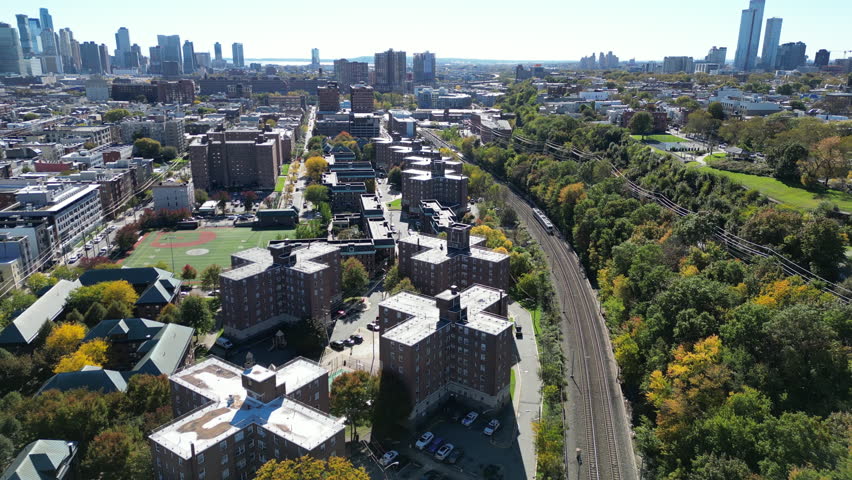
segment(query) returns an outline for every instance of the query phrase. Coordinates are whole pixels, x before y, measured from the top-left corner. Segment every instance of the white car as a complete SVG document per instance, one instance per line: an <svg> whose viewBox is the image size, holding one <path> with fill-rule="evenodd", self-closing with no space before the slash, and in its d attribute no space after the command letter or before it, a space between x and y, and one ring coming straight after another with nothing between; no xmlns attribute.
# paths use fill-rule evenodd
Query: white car
<svg viewBox="0 0 852 480"><path fill-rule="evenodd" d="M496 419L492 419L484 429L483 432L485 435L490 436L499 429L500 425L500 421Z"/></svg>
<svg viewBox="0 0 852 480"><path fill-rule="evenodd" d="M461 423L465 426L469 426L473 424L478 417L478 413L476 412L470 411L461 421Z"/></svg>
<svg viewBox="0 0 852 480"><path fill-rule="evenodd" d="M425 432L417 441L415 444L415 447L420 450L423 450L434 438L434 434L431 432Z"/></svg>
<svg viewBox="0 0 852 480"><path fill-rule="evenodd" d="M387 452L380 458L379 463L383 466L387 466L391 464L397 458L399 454L396 450L392 450Z"/></svg>
<svg viewBox="0 0 852 480"><path fill-rule="evenodd" d="M453 451L455 445L448 443L440 447L440 449L436 452L435 457L437 460L442 461Z"/></svg>

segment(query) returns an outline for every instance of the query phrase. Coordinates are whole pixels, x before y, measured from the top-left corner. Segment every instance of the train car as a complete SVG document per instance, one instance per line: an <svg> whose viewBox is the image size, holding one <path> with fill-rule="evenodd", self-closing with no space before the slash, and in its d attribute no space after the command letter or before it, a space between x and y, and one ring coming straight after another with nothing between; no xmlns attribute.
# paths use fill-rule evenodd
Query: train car
<svg viewBox="0 0 852 480"><path fill-rule="evenodd" d="M540 224L548 233L548 234L553 235L554 231L553 225L544 213L539 208L534 208L533 212L537 220Z"/></svg>

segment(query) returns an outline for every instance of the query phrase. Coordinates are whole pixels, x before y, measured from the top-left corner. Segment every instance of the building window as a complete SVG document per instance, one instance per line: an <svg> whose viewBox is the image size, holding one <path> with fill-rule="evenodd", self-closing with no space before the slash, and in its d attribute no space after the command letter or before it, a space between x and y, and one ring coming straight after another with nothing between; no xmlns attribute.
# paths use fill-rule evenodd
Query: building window
<svg viewBox="0 0 852 480"><path fill-rule="evenodd" d="M198 455L198 463L204 463L205 459L205 457L204 453L202 453Z"/></svg>
<svg viewBox="0 0 852 480"><path fill-rule="evenodd" d="M221 464L227 464L229 459L227 454L226 454L224 455L223 455L221 460Z"/></svg>

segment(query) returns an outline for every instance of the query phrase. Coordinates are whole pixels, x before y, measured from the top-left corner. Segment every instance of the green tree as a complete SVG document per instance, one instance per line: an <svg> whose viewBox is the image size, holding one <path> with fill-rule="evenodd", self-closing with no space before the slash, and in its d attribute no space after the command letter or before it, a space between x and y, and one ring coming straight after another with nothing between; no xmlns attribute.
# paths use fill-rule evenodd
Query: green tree
<svg viewBox="0 0 852 480"><path fill-rule="evenodd" d="M38 298L34 295L21 290L13 289L8 293L6 297L0 300L0 327L4 327L20 312L32 305Z"/></svg>
<svg viewBox="0 0 852 480"><path fill-rule="evenodd" d="M151 478L153 473L150 460L150 451L140 431L132 427L117 427L102 431L90 442L80 466L80 470L85 478L103 478L135 480L142 480Z"/></svg>
<svg viewBox="0 0 852 480"><path fill-rule="evenodd" d="M375 179L370 178L365 181L365 186L367 193L374 194L375 194L376 190L376 183Z"/></svg>
<svg viewBox="0 0 852 480"><path fill-rule="evenodd" d="M230 195L225 191L220 191L213 195L213 199L217 201L217 205L220 210L221 208L222 214L226 213L227 206L230 199Z"/></svg>
<svg viewBox="0 0 852 480"><path fill-rule="evenodd" d="M351 429L350 438L355 441L356 428L361 425L365 425L371 414L373 404L376 400L378 379L362 369L357 371L343 373L335 378L331 386L330 399L330 410L333 415L345 418Z"/></svg>
<svg viewBox="0 0 852 480"><path fill-rule="evenodd" d="M803 162L808 158L809 153L806 147L798 143L789 143L768 149L766 158L769 165L773 170L773 177L788 180L799 178L798 165Z"/></svg>
<svg viewBox="0 0 852 480"><path fill-rule="evenodd" d="M185 280L193 280L197 277L198 273L196 269L192 265L186 264L183 268L181 274L181 278Z"/></svg>
<svg viewBox="0 0 852 480"><path fill-rule="evenodd" d="M703 110L698 110L689 114L684 131L688 133L696 133L701 135L705 138L707 138L715 133L718 128L719 122L713 118L711 114Z"/></svg>
<svg viewBox="0 0 852 480"><path fill-rule="evenodd" d="M116 319L131 318L133 315L133 309L126 304L118 301L114 301L109 303L104 316L108 319Z"/></svg>
<svg viewBox="0 0 852 480"><path fill-rule="evenodd" d="M243 205L245 210L248 211L252 210L254 203L258 197L256 193L252 190L249 190L242 192Z"/></svg>
<svg viewBox="0 0 852 480"><path fill-rule="evenodd" d="M653 132L654 126L654 119L651 113L643 111L635 113L630 119L628 123L628 128L633 135L641 135L643 139L647 135Z"/></svg>
<svg viewBox="0 0 852 480"><path fill-rule="evenodd" d="M708 106L707 111L712 117L715 120L720 121L724 120L726 116L722 104L719 102L711 102Z"/></svg>
<svg viewBox="0 0 852 480"><path fill-rule="evenodd" d="M112 109L103 114L103 121L106 123L117 123L129 116L131 116L131 112L125 109L120 108L116 109Z"/></svg>
<svg viewBox="0 0 852 480"><path fill-rule="evenodd" d="M84 323L89 327L93 327L99 323L107 318L107 311L105 307L100 303L93 303L90 307L86 312L84 319Z"/></svg>
<svg viewBox="0 0 852 480"><path fill-rule="evenodd" d="M784 84L776 88L776 92L780 95L784 95L788 96L793 94L794 93L793 88L791 84Z"/></svg>
<svg viewBox="0 0 852 480"><path fill-rule="evenodd" d="M305 189L304 198L308 201L315 205L317 205L322 202L329 202L329 196L328 187L317 184L313 184L315 185L310 185Z"/></svg>
<svg viewBox="0 0 852 480"><path fill-rule="evenodd" d="M385 276L383 283L383 287L386 292L392 291L401 280L398 263L396 263L389 268Z"/></svg>
<svg viewBox="0 0 852 480"><path fill-rule="evenodd" d="M395 166L390 169L387 176L388 182L396 191L401 191L402 177L402 172L400 168Z"/></svg>
<svg viewBox="0 0 852 480"><path fill-rule="evenodd" d="M802 254L810 265L811 270L826 278L835 279L838 274L838 265L845 260L844 241L839 226L831 219L819 218L805 224L800 234Z"/></svg>
<svg viewBox="0 0 852 480"><path fill-rule="evenodd" d="M84 317L78 310L73 310L67 314L65 320L66 322L82 324L86 321Z"/></svg>
<svg viewBox="0 0 852 480"><path fill-rule="evenodd" d="M209 197L206 191L202 189L195 189L194 194L194 198L196 203L198 204L202 204L208 201Z"/></svg>
<svg viewBox="0 0 852 480"><path fill-rule="evenodd" d="M369 277L366 269L360 261L354 257L350 257L343 262L341 285L345 296L351 296L362 293L369 283Z"/></svg>
<svg viewBox="0 0 852 480"><path fill-rule="evenodd" d="M52 278L61 279L72 281L77 279L82 274L82 270L78 267L74 267L66 265L60 265L55 267L51 274Z"/></svg>
<svg viewBox="0 0 852 480"><path fill-rule="evenodd" d="M175 147L171 146L167 146L162 148L161 152L161 156L162 160L167 161L174 160L177 156L177 151Z"/></svg>
<svg viewBox="0 0 852 480"><path fill-rule="evenodd" d="M189 295L180 303L179 323L194 328L197 335L201 335L210 331L214 326L214 319L206 303L203 298L195 295Z"/></svg>
<svg viewBox="0 0 852 480"><path fill-rule="evenodd" d="M396 284L389 292L390 295L395 295L401 292L419 293L418 289L414 285L412 281L408 277L404 277L398 282Z"/></svg>
<svg viewBox="0 0 852 480"><path fill-rule="evenodd" d="M165 323L178 323L180 319L179 320L179 315L180 311L178 307L173 304L169 303L164 306L161 310L156 320Z"/></svg>
<svg viewBox="0 0 852 480"><path fill-rule="evenodd" d="M39 272L34 273L27 279L26 284L32 293L39 294L43 291L51 287L57 283L58 279L51 277Z"/></svg>
<svg viewBox="0 0 852 480"><path fill-rule="evenodd" d="M369 480L370 478L363 467L356 467L347 459L333 456L325 460L318 459L308 456L304 456L297 459L291 459L280 461L273 459L262 465L255 475L255 480Z"/></svg>
<svg viewBox="0 0 852 480"><path fill-rule="evenodd" d="M144 158L159 159L160 157L162 148L160 142L149 138L140 138L135 141L133 145L133 152L135 156L139 156Z"/></svg>

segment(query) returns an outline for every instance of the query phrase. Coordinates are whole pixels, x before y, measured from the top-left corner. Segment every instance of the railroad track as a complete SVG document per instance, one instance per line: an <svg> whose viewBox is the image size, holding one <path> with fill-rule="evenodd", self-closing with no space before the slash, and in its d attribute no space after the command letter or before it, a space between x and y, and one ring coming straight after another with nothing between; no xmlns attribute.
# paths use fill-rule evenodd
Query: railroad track
<svg viewBox="0 0 852 480"><path fill-rule="evenodd" d="M563 351L576 354L580 371L571 373L568 381L570 402L579 408L577 422L583 425L567 425L566 432L566 445L565 457L567 478L587 478L591 480L634 480L638 478L630 438L629 420L625 411L608 340L608 332L593 298L594 294L586 280L577 257L566 242L559 237L547 233L535 218L531 205L510 188L508 202L516 211L533 237L537 240L546 254L558 300L562 311ZM438 146L455 149L430 131L423 129L420 134ZM583 450L579 459L571 449L572 445Z"/></svg>

